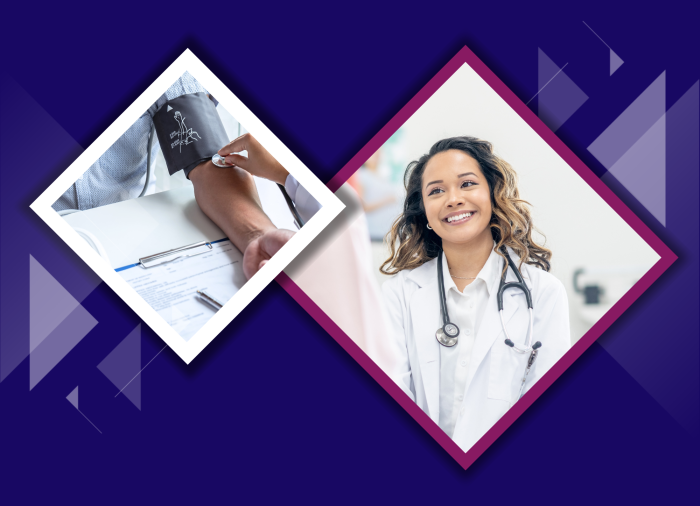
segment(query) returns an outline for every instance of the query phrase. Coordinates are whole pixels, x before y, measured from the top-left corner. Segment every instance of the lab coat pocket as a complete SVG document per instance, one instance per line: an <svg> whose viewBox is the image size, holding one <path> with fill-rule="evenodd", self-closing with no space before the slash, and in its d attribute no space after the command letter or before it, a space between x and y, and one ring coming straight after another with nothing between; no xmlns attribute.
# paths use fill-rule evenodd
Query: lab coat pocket
<svg viewBox="0 0 700 506"><path fill-rule="evenodd" d="M491 349L488 395L489 399L496 399L506 401L511 406L517 402L520 389L520 384L526 368L529 354L522 354L507 346L503 341L499 339L493 345Z"/></svg>

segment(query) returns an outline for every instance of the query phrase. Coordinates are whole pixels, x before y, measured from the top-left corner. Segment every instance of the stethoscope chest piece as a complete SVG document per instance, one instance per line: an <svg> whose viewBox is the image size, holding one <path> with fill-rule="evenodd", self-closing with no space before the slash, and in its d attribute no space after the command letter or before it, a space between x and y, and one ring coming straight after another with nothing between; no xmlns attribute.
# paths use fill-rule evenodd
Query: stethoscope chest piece
<svg viewBox="0 0 700 506"><path fill-rule="evenodd" d="M452 347L457 344L460 331L457 325L449 321L449 316L447 312L447 308L442 267L442 250L440 250L438 256L437 264L438 274L438 280L439 290L441 295L440 300L441 311L443 322L443 326L436 331L436 338L441 345L448 347Z"/></svg>
<svg viewBox="0 0 700 506"><path fill-rule="evenodd" d="M442 345L448 347L452 347L457 344L458 340L459 330L455 324L449 323L442 327L437 330L435 335L438 342Z"/></svg>
<svg viewBox="0 0 700 506"><path fill-rule="evenodd" d="M226 164L225 157L223 157L217 154L214 154L212 158L212 163L217 166L223 168L229 168L235 166L233 165Z"/></svg>

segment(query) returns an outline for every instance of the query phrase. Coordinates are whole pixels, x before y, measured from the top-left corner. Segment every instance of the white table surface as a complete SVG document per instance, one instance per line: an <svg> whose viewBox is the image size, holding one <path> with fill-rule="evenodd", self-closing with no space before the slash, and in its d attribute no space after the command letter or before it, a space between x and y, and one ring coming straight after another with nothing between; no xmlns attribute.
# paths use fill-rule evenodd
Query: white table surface
<svg viewBox="0 0 700 506"><path fill-rule="evenodd" d="M211 241L224 238L225 234L199 209L194 197L194 190L192 185L67 215L63 217L73 228L84 236L86 232L102 245L111 265L114 269L138 262L139 258L202 241ZM278 187L273 183L256 177L256 184L264 210L276 227L296 230L293 217Z"/></svg>

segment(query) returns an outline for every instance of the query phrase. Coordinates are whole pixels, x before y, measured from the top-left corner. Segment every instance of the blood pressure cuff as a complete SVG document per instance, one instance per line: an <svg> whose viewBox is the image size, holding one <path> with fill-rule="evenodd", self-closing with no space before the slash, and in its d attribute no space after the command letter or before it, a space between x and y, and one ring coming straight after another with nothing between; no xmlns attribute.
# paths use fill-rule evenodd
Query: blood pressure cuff
<svg viewBox="0 0 700 506"><path fill-rule="evenodd" d="M167 102L160 107L153 117L155 128L170 176L181 169L189 179L189 172L201 163L208 160L229 142L224 127L216 110L216 106L206 93L201 92L183 95Z"/></svg>

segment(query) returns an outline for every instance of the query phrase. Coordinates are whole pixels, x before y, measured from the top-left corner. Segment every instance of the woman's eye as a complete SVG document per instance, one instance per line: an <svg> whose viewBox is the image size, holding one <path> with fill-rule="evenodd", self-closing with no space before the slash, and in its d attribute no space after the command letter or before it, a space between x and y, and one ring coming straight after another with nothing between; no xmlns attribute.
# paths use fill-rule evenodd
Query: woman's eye
<svg viewBox="0 0 700 506"><path fill-rule="evenodd" d="M444 191L440 188L434 188L429 192L429 196L443 192Z"/></svg>
<svg viewBox="0 0 700 506"><path fill-rule="evenodd" d="M472 181L466 181L462 183L462 187L470 187L474 185L476 185L476 183Z"/></svg>

